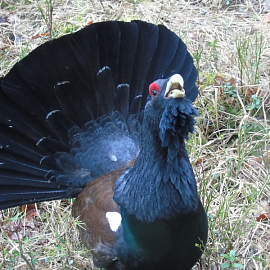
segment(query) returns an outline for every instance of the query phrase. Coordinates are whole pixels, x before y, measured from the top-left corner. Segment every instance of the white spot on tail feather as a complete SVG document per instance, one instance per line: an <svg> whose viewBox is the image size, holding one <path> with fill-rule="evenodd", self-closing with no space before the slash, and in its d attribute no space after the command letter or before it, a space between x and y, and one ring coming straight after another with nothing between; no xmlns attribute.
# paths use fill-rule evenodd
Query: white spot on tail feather
<svg viewBox="0 0 270 270"><path fill-rule="evenodd" d="M113 154L112 155L111 153L110 158L112 161L117 161L117 157Z"/></svg>
<svg viewBox="0 0 270 270"><path fill-rule="evenodd" d="M121 219L122 221L121 215L117 212L107 212L106 215L106 217L109 223L110 227L112 231L116 232L121 224Z"/></svg>
<svg viewBox="0 0 270 270"><path fill-rule="evenodd" d="M51 111L51 112L47 114L46 119L47 121L50 116L51 118L51 115L60 111L61 110L55 110Z"/></svg>
<svg viewBox="0 0 270 270"><path fill-rule="evenodd" d="M56 86L57 84L57 86L61 85L68 84L71 82L69 81L63 81L61 82L57 82ZM66 67L67 69L69 68L67 67Z"/></svg>

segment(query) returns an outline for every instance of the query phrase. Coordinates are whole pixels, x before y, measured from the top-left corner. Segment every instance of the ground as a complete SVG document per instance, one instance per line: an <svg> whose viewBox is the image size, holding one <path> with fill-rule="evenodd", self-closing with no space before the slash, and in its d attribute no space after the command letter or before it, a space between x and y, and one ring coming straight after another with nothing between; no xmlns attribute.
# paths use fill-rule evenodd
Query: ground
<svg viewBox="0 0 270 270"><path fill-rule="evenodd" d="M148 0L95 0L91 1L81 0L67 1L54 0L25 0L9 1L1 1L0 18L0 76L4 76L14 64L39 45L50 39L74 32L92 23L107 20L130 20L139 19L167 26L183 39L194 58L199 74L198 83L200 94L195 104L201 115L197 118L196 131L187 144L191 159L196 175L201 198L209 215L209 239L204 256L194 269L231 269L244 267L244 269L270 269L270 188L269 171L270 151L269 147L270 133L269 125L270 109L269 89L270 83L270 0L192 0L188 1L178 0ZM72 201L55 201L41 204L36 208L26 210L23 219L19 215L24 211L16 209L3 211L0 220L0 269L93 269L90 253L81 245L76 227L79 223L71 217Z"/></svg>

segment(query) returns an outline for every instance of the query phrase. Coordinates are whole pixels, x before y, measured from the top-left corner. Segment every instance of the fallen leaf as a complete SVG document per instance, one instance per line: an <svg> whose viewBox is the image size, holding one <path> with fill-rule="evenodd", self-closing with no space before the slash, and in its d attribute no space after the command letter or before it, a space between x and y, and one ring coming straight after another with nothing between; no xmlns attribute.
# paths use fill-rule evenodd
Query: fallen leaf
<svg viewBox="0 0 270 270"><path fill-rule="evenodd" d="M258 87L256 86L252 87L248 87L245 89L246 95L250 100L252 100L252 96L258 93L258 94L261 94L261 90L258 92Z"/></svg>
<svg viewBox="0 0 270 270"><path fill-rule="evenodd" d="M257 215L256 220L259 222L267 222L268 221L268 217L264 214L262 214L258 216Z"/></svg>
<svg viewBox="0 0 270 270"><path fill-rule="evenodd" d="M227 99L227 103L228 105L232 105L234 102L235 98L233 97L231 97Z"/></svg>
<svg viewBox="0 0 270 270"><path fill-rule="evenodd" d="M254 168L258 168L262 162L262 159L258 157L253 157L249 159L248 162L249 165Z"/></svg>
<svg viewBox="0 0 270 270"><path fill-rule="evenodd" d="M223 77L218 75L214 78L214 85L219 86L221 86L224 81L225 81Z"/></svg>
<svg viewBox="0 0 270 270"><path fill-rule="evenodd" d="M45 32L45 33L34 35L36 36L32 36L32 39L35 39L40 38L44 36L50 36L50 33L49 32Z"/></svg>
<svg viewBox="0 0 270 270"><path fill-rule="evenodd" d="M214 79L214 85L217 86L218 86L220 92L220 96L223 96L224 92L224 88L225 89L229 87L234 87L235 83L235 79L232 77L228 79L223 77L219 75L217 75Z"/></svg>
<svg viewBox="0 0 270 270"><path fill-rule="evenodd" d="M264 16L264 17L262 21L263 24L266 24L270 22L270 12L268 13Z"/></svg>
<svg viewBox="0 0 270 270"><path fill-rule="evenodd" d="M18 217L14 217L14 213L11 212L9 216L6 220L3 221L2 227L3 231L5 231L12 240L17 240L19 235L20 240L21 239L26 236L30 238L31 237L33 237L36 232L37 227L38 229L38 224L35 218L37 216L37 212L35 204L30 204L21 207L21 213Z"/></svg>
<svg viewBox="0 0 270 270"><path fill-rule="evenodd" d="M202 163L203 159L202 158L198 158L195 162L195 165L197 165L201 163Z"/></svg>

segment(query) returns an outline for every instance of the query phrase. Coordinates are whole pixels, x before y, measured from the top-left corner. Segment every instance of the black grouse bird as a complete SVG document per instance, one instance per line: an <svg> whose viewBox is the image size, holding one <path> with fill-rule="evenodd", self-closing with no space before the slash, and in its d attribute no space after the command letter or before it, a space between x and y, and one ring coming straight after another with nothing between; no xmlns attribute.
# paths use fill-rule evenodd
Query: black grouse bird
<svg viewBox="0 0 270 270"><path fill-rule="evenodd" d="M0 127L0 209L49 200L76 197L73 207L73 217L80 217L86 228L80 230L81 238L87 247L93 249L93 260L97 267L108 269L144 270L191 269L200 257L207 240L207 216L197 193L196 181L184 142L194 130L196 111L192 105L198 93L196 85L197 71L184 43L172 32L162 25L157 26L143 21L125 22L110 22L95 23L77 32L43 44L14 66L10 72L1 80L0 102L1 106Z"/></svg>

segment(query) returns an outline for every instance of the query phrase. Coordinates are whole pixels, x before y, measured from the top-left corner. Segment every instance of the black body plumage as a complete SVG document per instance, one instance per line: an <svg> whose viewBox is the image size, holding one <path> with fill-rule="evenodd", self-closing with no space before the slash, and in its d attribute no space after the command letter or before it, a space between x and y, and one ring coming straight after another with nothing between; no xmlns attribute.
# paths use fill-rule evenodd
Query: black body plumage
<svg viewBox="0 0 270 270"><path fill-rule="evenodd" d="M197 194L196 181L185 146L185 141L194 130L196 111L192 105L198 93L196 85L197 71L184 43L172 32L162 25L158 26L140 21L128 22L105 22L93 24L77 32L46 43L36 49L15 65L5 77L1 78L0 93L0 105L2 109L0 117L0 209L49 200L76 197L90 181L96 178L129 165L131 161L136 159L135 165L124 172L115 182L114 199L121 211L122 224L116 233L115 244L109 249L107 245L97 247L98 251L108 255L106 261L96 261L96 265L108 269L156 269L190 269L199 258L202 252L194 243L205 245L207 238L207 217ZM184 79L185 97L180 99L164 98L164 93L168 79L174 74L180 74ZM156 97L149 98L149 84L155 81L161 86L161 93ZM164 251L162 245L166 246Z"/></svg>

